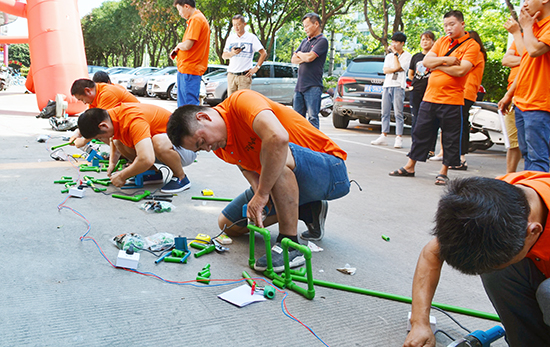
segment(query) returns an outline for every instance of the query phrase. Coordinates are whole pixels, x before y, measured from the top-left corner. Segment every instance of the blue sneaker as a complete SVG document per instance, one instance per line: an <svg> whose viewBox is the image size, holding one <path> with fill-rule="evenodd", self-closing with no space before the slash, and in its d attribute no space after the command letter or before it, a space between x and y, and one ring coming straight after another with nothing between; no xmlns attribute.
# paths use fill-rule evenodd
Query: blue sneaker
<svg viewBox="0 0 550 347"><path fill-rule="evenodd" d="M190 188L191 184L186 175L182 180L180 180L176 177L172 177L172 178L167 184L162 187L161 192L164 193L169 193L173 194L181 192Z"/></svg>

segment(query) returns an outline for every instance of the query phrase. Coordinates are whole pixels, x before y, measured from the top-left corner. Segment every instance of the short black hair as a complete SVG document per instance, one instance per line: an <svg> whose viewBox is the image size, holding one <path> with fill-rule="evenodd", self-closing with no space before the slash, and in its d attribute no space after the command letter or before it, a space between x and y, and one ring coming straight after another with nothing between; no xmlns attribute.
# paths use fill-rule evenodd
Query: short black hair
<svg viewBox="0 0 550 347"><path fill-rule="evenodd" d="M195 105L184 105L176 109L172 115L171 115L167 124L167 134L172 144L178 147L182 145L182 140L186 137L193 136L200 127L199 121L195 118L198 112L206 112L210 107Z"/></svg>
<svg viewBox="0 0 550 347"><path fill-rule="evenodd" d="M175 0L173 4L173 6L180 5L180 6L184 6L186 4L193 8L197 7L196 6L196 4L195 0Z"/></svg>
<svg viewBox="0 0 550 347"><path fill-rule="evenodd" d="M102 133L99 128L99 124L104 121L111 118L110 117L107 110L99 108L92 108L87 110L79 116L78 122L78 126L80 133L83 137L87 139L91 139Z"/></svg>
<svg viewBox="0 0 550 347"><path fill-rule="evenodd" d="M112 83L111 81L108 73L102 70L95 72L92 79L94 83L106 83L110 84Z"/></svg>
<svg viewBox="0 0 550 347"><path fill-rule="evenodd" d="M526 196L522 189L501 180L479 177L470 177L462 179L457 179L450 182L446 191L439 203L435 218L435 227L432 234L438 239L440 250L440 258L456 269L466 274L479 274L490 272L507 263L523 249L525 243L530 207Z"/></svg>
<svg viewBox="0 0 550 347"><path fill-rule="evenodd" d="M428 30L424 31L421 35L421 39L424 36L426 36L432 40L433 41L435 41L435 35L432 31Z"/></svg>
<svg viewBox="0 0 550 347"><path fill-rule="evenodd" d="M87 88L94 88L95 86L95 82L89 79L79 79L75 81L74 81L72 86L71 89L71 95L75 96L76 95L84 95L85 93L84 89Z"/></svg>
<svg viewBox="0 0 550 347"><path fill-rule="evenodd" d="M400 32L395 32L392 36L391 40L401 42L406 42L407 37L406 36L404 33Z"/></svg>
<svg viewBox="0 0 550 347"><path fill-rule="evenodd" d="M317 22L317 23L321 24L321 19L319 15L315 13L311 12L312 13L308 13L302 17L302 23L305 19L309 19L313 24L313 22Z"/></svg>
<svg viewBox="0 0 550 347"><path fill-rule="evenodd" d="M457 19L462 22L464 21L464 17L462 12L457 10L452 10L445 13L444 18L454 17Z"/></svg>

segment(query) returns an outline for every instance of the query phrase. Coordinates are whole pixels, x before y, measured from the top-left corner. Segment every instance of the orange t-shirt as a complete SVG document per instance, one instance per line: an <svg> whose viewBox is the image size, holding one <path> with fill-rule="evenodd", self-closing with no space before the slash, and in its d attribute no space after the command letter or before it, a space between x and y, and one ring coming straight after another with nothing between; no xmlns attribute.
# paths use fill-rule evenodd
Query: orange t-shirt
<svg viewBox="0 0 550 347"><path fill-rule="evenodd" d="M435 69L431 73L425 95L423 101L440 104L455 105L464 105L464 88L468 74L462 77L454 77ZM471 36L467 33L459 39L453 41L447 36L442 37L436 41L430 52L434 53L439 57L443 57L454 45L464 42L450 54L451 57L456 57L461 60L465 60L471 62L473 66L481 49L474 39L463 42Z"/></svg>
<svg viewBox="0 0 550 347"><path fill-rule="evenodd" d="M152 104L136 103L123 103L118 106L107 111L108 112L114 127L114 134L113 138L121 141L126 146L133 149L137 143L146 138L151 138L158 134L166 133L166 128L171 112L161 107Z"/></svg>
<svg viewBox="0 0 550 347"><path fill-rule="evenodd" d="M88 108L95 108L110 109L115 107L123 103L139 103L139 100L133 95L126 90L123 86L103 83L96 83L96 95L93 101Z"/></svg>
<svg viewBox="0 0 550 347"><path fill-rule="evenodd" d="M484 56L482 52L480 52L474 65L467 75L467 80L465 86L464 95L464 99L476 102L477 94L483 78L484 69L485 65L485 61Z"/></svg>
<svg viewBox="0 0 550 347"><path fill-rule="evenodd" d="M261 172L260 154L262 141L253 129L253 123L256 116L263 110L272 110L289 135L289 142L315 151L332 155L345 160L348 155L341 149L326 135L314 127L303 117L291 108L275 102L252 90L240 90L233 93L223 102L214 108L224 120L227 128L227 142L224 148L217 149L214 153L223 160L229 163L238 165L249 171Z"/></svg>
<svg viewBox="0 0 550 347"><path fill-rule="evenodd" d="M510 71L508 79L508 82L507 91L513 83L518 73L519 69L519 64L518 66L512 67ZM514 50L515 54L515 56L520 56L516 46L515 41L513 41L509 49L512 50Z"/></svg>
<svg viewBox="0 0 550 347"><path fill-rule="evenodd" d="M542 199L548 208L550 209L550 173L539 172L535 171L524 171L522 172L508 174L497 178L506 182L516 185L520 184L534 189ZM547 278L550 277L550 218L547 218L547 221L543 231L536 242L526 255L529 258L534 262L537 267Z"/></svg>
<svg viewBox="0 0 550 347"><path fill-rule="evenodd" d="M207 20L200 10L196 9L192 16L187 21L187 27L183 37L182 42L193 39L194 43L191 49L186 51L178 50L177 55L177 68L180 73L202 76L207 69L209 53L210 39L210 29Z"/></svg>
<svg viewBox="0 0 550 347"><path fill-rule="evenodd" d="M522 55L516 88L514 95L514 103L521 111L534 111L536 110L550 112L550 91L546 79L550 74L550 51L538 57L532 58L525 49ZM549 46L550 46L550 16L547 17L533 24L533 33L538 40Z"/></svg>

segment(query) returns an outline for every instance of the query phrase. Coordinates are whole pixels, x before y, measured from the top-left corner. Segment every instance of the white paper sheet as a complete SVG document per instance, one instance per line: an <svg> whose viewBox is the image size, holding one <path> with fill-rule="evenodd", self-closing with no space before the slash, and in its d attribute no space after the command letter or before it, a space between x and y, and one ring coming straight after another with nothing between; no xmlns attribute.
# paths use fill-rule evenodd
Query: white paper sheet
<svg viewBox="0 0 550 347"><path fill-rule="evenodd" d="M266 299L261 292L256 292L251 296L251 287L245 284L241 286L233 289L218 295L219 298L235 305L241 307L245 306L254 302L265 301Z"/></svg>

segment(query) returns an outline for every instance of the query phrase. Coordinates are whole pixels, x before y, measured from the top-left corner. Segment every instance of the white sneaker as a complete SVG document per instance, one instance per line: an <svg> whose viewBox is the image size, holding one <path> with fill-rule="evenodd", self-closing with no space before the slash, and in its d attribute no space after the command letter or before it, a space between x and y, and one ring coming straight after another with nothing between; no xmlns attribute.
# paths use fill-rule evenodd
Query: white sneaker
<svg viewBox="0 0 550 347"><path fill-rule="evenodd" d="M443 160L443 156L435 156L428 159L431 161L441 161Z"/></svg>
<svg viewBox="0 0 550 347"><path fill-rule="evenodd" d="M375 140L371 141L371 145L387 145L386 135L382 134Z"/></svg>
<svg viewBox="0 0 550 347"><path fill-rule="evenodd" d="M394 147L395 148L402 148L403 146L403 141L401 136L397 136L395 140Z"/></svg>

